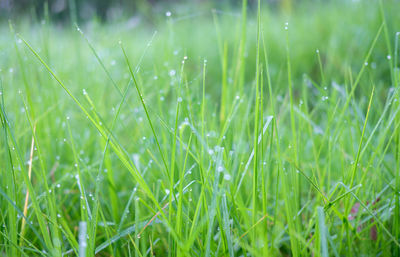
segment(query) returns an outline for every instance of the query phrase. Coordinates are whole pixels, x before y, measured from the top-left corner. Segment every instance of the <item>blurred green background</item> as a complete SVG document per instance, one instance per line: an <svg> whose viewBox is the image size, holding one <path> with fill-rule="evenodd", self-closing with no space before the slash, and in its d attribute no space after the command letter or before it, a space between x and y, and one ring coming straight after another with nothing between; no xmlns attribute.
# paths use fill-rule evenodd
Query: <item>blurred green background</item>
<svg viewBox="0 0 400 257"><path fill-rule="evenodd" d="M120 19L125 19L133 15L141 15L146 16L151 19L151 15L162 12L166 6L174 6L174 8L183 8L195 5L201 9L220 8L226 10L226 8L240 8L242 4L242 0L193 0L189 1L169 0L74 0L0 0L0 15L1 19L15 19L24 15L33 18L42 19L47 13L53 21L64 22L71 19L76 19L80 22L90 20L94 18L103 21L114 21ZM288 13L292 8L292 4L296 3L313 2L322 2L313 0L301 0L297 1L287 0L267 0L262 2L277 10L283 10ZM256 8L256 0L247 0L248 8Z"/></svg>

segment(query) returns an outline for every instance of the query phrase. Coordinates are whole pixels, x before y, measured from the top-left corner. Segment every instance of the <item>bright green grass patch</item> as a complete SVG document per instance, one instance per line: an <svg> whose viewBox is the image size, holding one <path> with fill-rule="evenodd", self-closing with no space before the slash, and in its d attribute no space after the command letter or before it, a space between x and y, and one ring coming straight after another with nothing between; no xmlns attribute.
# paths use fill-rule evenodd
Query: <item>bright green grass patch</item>
<svg viewBox="0 0 400 257"><path fill-rule="evenodd" d="M340 1L328 4L300 5L289 15L262 6L253 10L243 2L242 10L199 10L195 7L166 16L161 14L150 23L140 17L136 22L99 24L94 21L81 26L71 25L60 29L60 25L22 20L0 25L0 55L0 178L0 256L343 256L398 256L400 252L400 171L399 56L400 6L396 1Z"/></svg>

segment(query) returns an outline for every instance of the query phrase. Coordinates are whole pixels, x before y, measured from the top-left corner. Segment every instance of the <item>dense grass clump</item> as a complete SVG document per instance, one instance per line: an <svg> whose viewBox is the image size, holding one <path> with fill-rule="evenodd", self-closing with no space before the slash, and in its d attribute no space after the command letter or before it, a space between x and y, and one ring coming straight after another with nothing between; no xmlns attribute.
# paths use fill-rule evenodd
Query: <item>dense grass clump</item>
<svg viewBox="0 0 400 257"><path fill-rule="evenodd" d="M400 5L395 1L334 1L322 4L298 4L290 14L263 6L253 9L244 0L242 9L172 8L150 20L137 17L125 22L103 24L93 21L80 25L52 24L49 18L39 22L23 19L0 25L0 178L0 256L324 256L400 256L400 138L399 69Z"/></svg>

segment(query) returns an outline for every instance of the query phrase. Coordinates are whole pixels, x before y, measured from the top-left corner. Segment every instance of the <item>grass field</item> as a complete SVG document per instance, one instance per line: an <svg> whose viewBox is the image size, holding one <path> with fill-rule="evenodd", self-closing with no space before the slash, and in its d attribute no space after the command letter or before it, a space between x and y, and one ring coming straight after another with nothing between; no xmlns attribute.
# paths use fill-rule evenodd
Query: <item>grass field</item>
<svg viewBox="0 0 400 257"><path fill-rule="evenodd" d="M139 16L123 22L101 23L95 20L79 25L53 22L48 18L38 22L27 17L2 23L0 29L0 256L323 256L400 256L400 133L399 72L400 2L392 0L372 1L337 1L296 4L291 10L282 11L265 5L234 8L213 9L208 6L170 6L151 18Z"/></svg>

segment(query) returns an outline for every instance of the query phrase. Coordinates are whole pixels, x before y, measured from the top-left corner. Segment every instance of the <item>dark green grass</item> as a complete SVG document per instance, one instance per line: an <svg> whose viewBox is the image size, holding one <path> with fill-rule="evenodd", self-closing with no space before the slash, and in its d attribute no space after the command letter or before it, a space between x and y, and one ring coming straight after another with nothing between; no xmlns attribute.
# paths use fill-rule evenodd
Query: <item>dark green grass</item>
<svg viewBox="0 0 400 257"><path fill-rule="evenodd" d="M400 6L396 1L340 1L327 3L297 5L290 14L262 6L254 10L244 2L241 10L197 10L195 6L185 9L171 7L171 16L159 15L150 23L143 19L133 27L131 22L100 24L95 21L61 28L47 19L42 23L21 19L0 26L0 104L1 108L0 157L0 256L356 256L398 256L400 252L400 184L399 89L400 75L398 66Z"/></svg>

